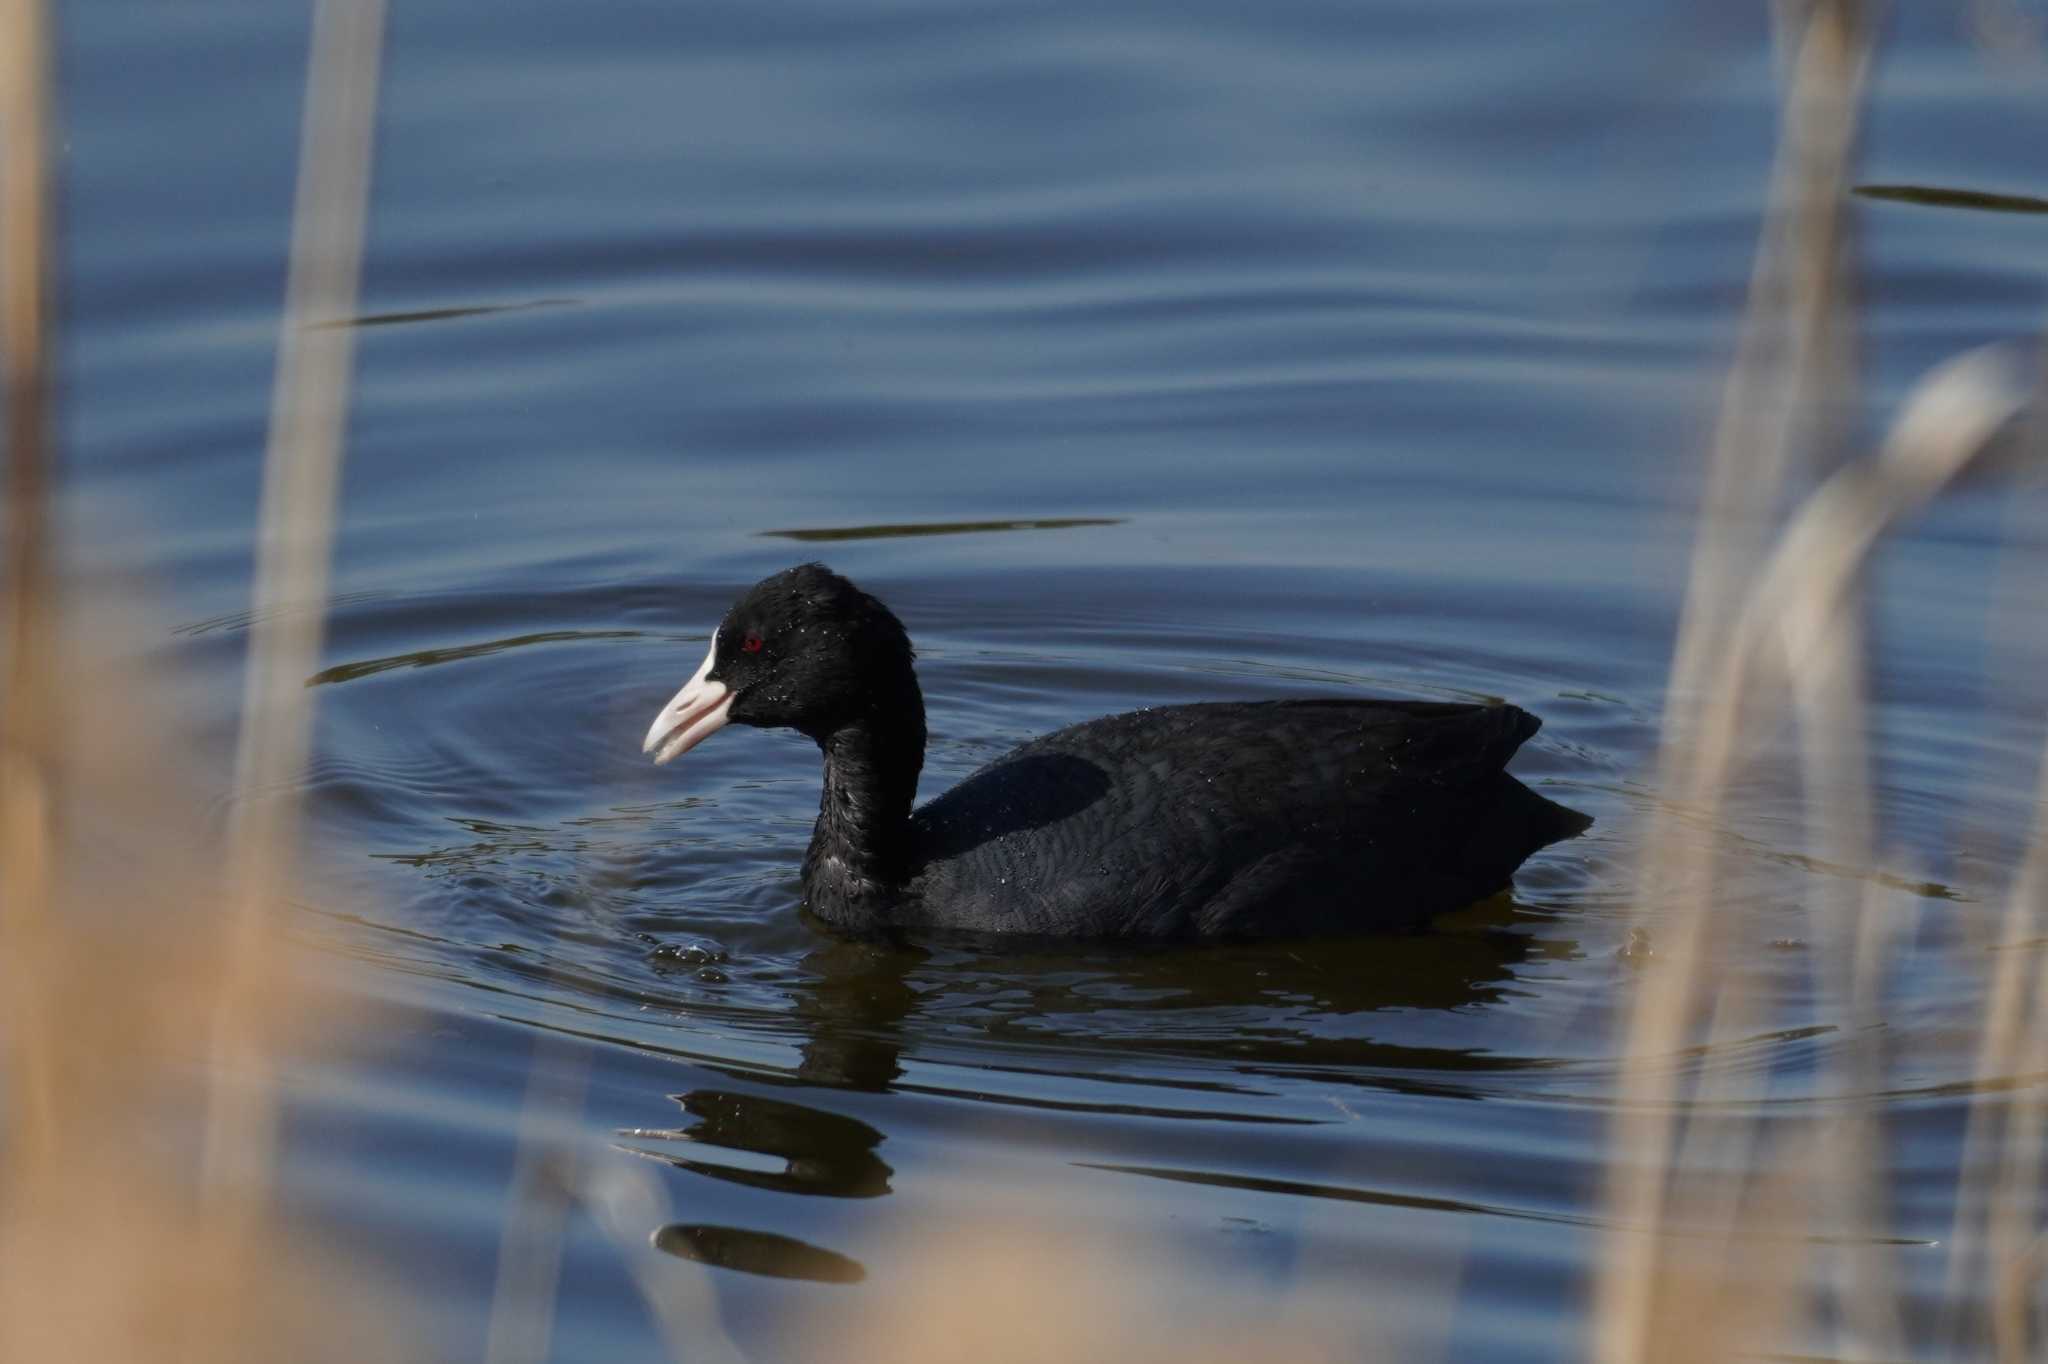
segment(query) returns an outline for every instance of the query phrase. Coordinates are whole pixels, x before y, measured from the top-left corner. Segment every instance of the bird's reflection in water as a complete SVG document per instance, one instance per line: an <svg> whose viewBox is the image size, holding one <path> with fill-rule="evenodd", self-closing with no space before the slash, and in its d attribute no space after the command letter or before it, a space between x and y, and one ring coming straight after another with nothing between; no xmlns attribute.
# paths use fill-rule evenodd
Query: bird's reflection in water
<svg viewBox="0 0 2048 1364"><path fill-rule="evenodd" d="M619 1134L623 1146L693 1173L748 1187L840 1198L870 1198L889 1193L892 1168L876 1153L885 1135L865 1121L792 1099L732 1089L706 1087L671 1097L696 1122L686 1127L637 1129ZM915 1004L908 973L923 954L895 948L836 942L813 951L805 961L812 983L797 996L797 1017L804 1021L805 1041L797 1070L787 1078L735 1071L735 1079L798 1088L884 1092L900 1073L900 1023ZM715 1150L767 1158L765 1163L736 1163L713 1156Z"/></svg>
<svg viewBox="0 0 2048 1364"><path fill-rule="evenodd" d="M858 1261L799 1239L770 1232L707 1224L673 1224L661 1227L651 1237L655 1248L683 1259L772 1278L799 1279L828 1283L858 1283L866 1278L866 1270Z"/></svg>
<svg viewBox="0 0 2048 1364"><path fill-rule="evenodd" d="M702 1088L673 1098L697 1122L691 1127L620 1134L625 1145L686 1171L753 1188L839 1198L873 1198L889 1193L893 1168L876 1153L885 1134L856 1118L785 1098L737 1090ZM885 1092L901 1073L901 1026L918 999L908 977L924 953L888 945L832 941L807 954L804 964L810 982L795 998L805 1037L799 1066L785 1081L750 1073L751 1081L809 1088ZM742 1227L679 1223L661 1227L652 1238L656 1248L680 1258L763 1277L853 1284L866 1278L865 1266L845 1254L780 1233ZM705 1147L769 1158L770 1168L753 1168L696 1154Z"/></svg>
<svg viewBox="0 0 2048 1364"><path fill-rule="evenodd" d="M639 1129L623 1136L632 1149L662 1159L679 1168L741 1185L784 1192L847 1198L877 1197L888 1192L892 1168L875 1153L884 1135L864 1122L813 1107L764 1096L707 1088L674 1097L696 1122L692 1127L672 1129ZM781 1168L754 1168L687 1152L701 1148L750 1153L781 1162Z"/></svg>
<svg viewBox="0 0 2048 1364"><path fill-rule="evenodd" d="M1376 1040L1369 1016L1389 1011L1450 1010L1494 1000L1531 952L1571 953L1573 944L1533 939L1520 910L1504 895L1447 918L1434 931L1396 937L1123 949L1073 943L1018 945L944 939L913 945L822 938L804 958L792 1010L802 1038L798 1064L783 1076L734 1068L732 1085L673 1095L693 1124L621 1133L622 1144L693 1174L772 1192L859 1199L889 1194L894 1171L882 1154L887 1134L871 1123L794 1096L888 1092L903 1078L905 1055L944 1025L947 1047L963 1033L1027 1037L1055 1048L1054 1059L1076 1077L1098 1071L1088 1052L1228 1060L1233 1074L1317 1066L1363 1083L1402 1088L1455 1088L1458 1071L1512 1067L1514 1059ZM656 1245L687 1258L755 1274L847 1282L860 1268L844 1255L773 1233L680 1224L663 1229Z"/></svg>

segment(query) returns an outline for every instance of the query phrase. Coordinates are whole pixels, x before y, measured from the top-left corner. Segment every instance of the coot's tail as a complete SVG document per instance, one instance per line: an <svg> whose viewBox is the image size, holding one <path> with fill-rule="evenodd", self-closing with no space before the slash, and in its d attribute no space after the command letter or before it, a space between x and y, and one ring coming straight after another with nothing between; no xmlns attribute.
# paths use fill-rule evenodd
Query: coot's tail
<svg viewBox="0 0 2048 1364"><path fill-rule="evenodd" d="M1499 816L1507 827L1520 832L1523 838L1521 857L1526 857L1544 846L1583 834L1594 822L1592 817L1542 797L1512 777L1502 773L1505 788L1498 799ZM1509 756L1542 727L1540 718L1513 706L1501 706L1513 733L1512 743L1501 756L1498 767L1504 767Z"/></svg>
<svg viewBox="0 0 2048 1364"><path fill-rule="evenodd" d="M1471 899L1481 898L1507 887L1520 864L1542 847L1583 833L1594 822L1589 816L1546 799L1503 772L1492 787L1492 799L1484 809L1476 811L1463 840L1459 864L1471 879Z"/></svg>
<svg viewBox="0 0 2048 1364"><path fill-rule="evenodd" d="M1531 850L1580 835L1587 831L1595 822L1592 816L1549 800L1515 780L1513 802L1520 806L1520 817L1531 838Z"/></svg>

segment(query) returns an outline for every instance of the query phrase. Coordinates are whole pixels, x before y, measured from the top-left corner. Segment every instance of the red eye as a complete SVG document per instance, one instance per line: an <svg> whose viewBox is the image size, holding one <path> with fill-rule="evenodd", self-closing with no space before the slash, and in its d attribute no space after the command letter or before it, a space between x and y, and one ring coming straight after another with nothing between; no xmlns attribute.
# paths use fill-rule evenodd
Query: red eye
<svg viewBox="0 0 2048 1364"><path fill-rule="evenodd" d="M749 633L743 639L742 648L745 653L756 653L761 650L763 642L759 634Z"/></svg>

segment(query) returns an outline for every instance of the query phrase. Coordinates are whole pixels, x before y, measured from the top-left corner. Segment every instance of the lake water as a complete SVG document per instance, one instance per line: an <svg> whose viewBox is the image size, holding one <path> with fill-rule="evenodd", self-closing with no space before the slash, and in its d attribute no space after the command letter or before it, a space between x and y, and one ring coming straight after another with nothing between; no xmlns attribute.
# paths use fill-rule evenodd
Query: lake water
<svg viewBox="0 0 2048 1364"><path fill-rule="evenodd" d="M1773 146L1776 96L1763 7L1622 0L1222 4L405 3L391 14L354 399L308 811L313 864L293 925L395 1013L391 1035L298 1081L286 1189L315 1235L405 1276L449 1359L481 1356L534 1059L582 1086L552 1114L659 1182L671 1219L625 1252L572 1216L553 1331L554 1358L662 1358L629 1263L753 1358L870 1354L1018 1294L1080 1341L1258 1329L1281 1355L1501 1361L1574 1358L1584 1347L1637 850L1702 456L1749 270ZM1400 939L1153 952L890 950L839 943L798 919L796 873L817 803L817 751L790 733L730 730L669 768L649 766L639 740L738 589L818 557L890 602L916 638L932 728L925 797L1022 737L1115 710L1191 699L1361 693L1511 699L1546 720L1515 770L1599 824L1529 863L1514 894ZM105 0L61 9L65 552L92 591L139 591L150 603L132 657L180 667L192 719L225 752L234 732L308 35L303 6ZM1918 908L1934 924L1991 899L2029 819L2039 715L2005 685L2039 663L2040 614L2014 577L2038 569L2040 499L1973 491L1923 521L1884 558L1880 808L1892 864L1947 887ZM1871 432L1926 368L1965 347L2039 330L2048 218L1870 201L1860 211ZM2041 193L2042 78L1973 46L1959 6L1900 6L1882 52L1863 179ZM1974 979L1934 966L1900 1005L1894 1121L1898 1234L1945 1237ZM1739 947L1761 972L1804 976L1797 793L1761 791L1733 816L1784 931ZM1753 1067L1795 1117L1839 1035L1816 997L1814 1021L1687 1064ZM1015 1280L957 1274L976 1237L1014 1238ZM1902 1252L1912 1286L1940 1287L1932 1246Z"/></svg>

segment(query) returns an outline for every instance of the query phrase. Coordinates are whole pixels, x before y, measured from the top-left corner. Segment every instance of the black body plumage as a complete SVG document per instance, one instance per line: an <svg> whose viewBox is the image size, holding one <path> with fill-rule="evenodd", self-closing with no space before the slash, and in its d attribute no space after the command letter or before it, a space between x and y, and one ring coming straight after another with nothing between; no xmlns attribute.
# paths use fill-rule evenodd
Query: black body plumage
<svg viewBox="0 0 2048 1364"><path fill-rule="evenodd" d="M916 811L911 810L927 733L910 643L902 625L879 601L817 564L766 578L738 601L722 622L696 686L716 687L732 722L797 728L819 742L826 764L820 812L803 869L805 907L846 932L902 929L1129 939L1345 934L1408 928L1503 889L1520 863L1541 847L1584 831L1591 818L1538 796L1502 769L1541 721L1516 706L1345 699L1185 704L1092 719L1023 744Z"/></svg>

